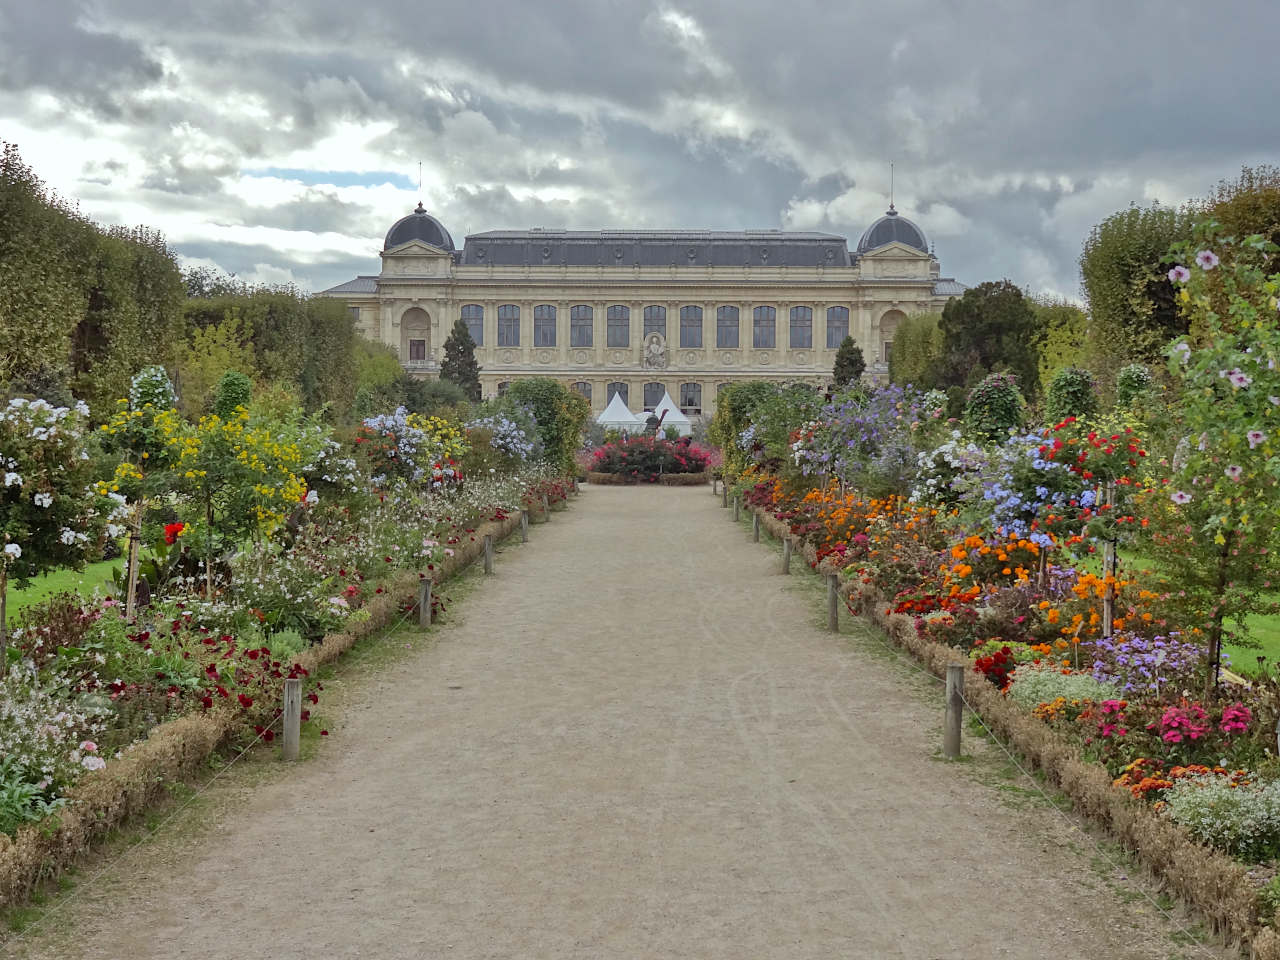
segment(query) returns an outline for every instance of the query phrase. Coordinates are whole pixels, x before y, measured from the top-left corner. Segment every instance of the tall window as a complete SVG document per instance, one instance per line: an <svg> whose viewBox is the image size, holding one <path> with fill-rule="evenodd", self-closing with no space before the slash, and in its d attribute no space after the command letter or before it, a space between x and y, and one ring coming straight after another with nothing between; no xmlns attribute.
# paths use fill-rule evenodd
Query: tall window
<svg viewBox="0 0 1280 960"><path fill-rule="evenodd" d="M461 307L461 317L476 346L483 346L483 323L484 313L483 306L479 304L466 304Z"/></svg>
<svg viewBox="0 0 1280 960"><path fill-rule="evenodd" d="M893 344L893 340L883 341L883 360L886 364L890 362L891 358Z"/></svg>
<svg viewBox="0 0 1280 960"><path fill-rule="evenodd" d="M612 402L614 396L620 396L624 404L627 404L629 399L629 388L627 383L623 382L612 382L607 384L606 393L606 403Z"/></svg>
<svg viewBox="0 0 1280 960"><path fill-rule="evenodd" d="M828 349L837 349L849 335L849 308L842 306L832 306L827 309L826 330L826 345Z"/></svg>
<svg viewBox="0 0 1280 960"><path fill-rule="evenodd" d="M426 339L409 339L408 343L409 353L408 358L410 362L421 362L426 360Z"/></svg>
<svg viewBox="0 0 1280 960"><path fill-rule="evenodd" d="M717 347L731 349L739 347L739 309L735 306L720 306L717 310Z"/></svg>
<svg viewBox="0 0 1280 960"><path fill-rule="evenodd" d="M570 347L593 347L593 308L589 305L580 304L570 307Z"/></svg>
<svg viewBox="0 0 1280 960"><path fill-rule="evenodd" d="M510 385L510 381L506 381L497 383L497 396L502 397L506 392Z"/></svg>
<svg viewBox="0 0 1280 960"><path fill-rule="evenodd" d="M682 306L680 312L680 347L685 348L702 348L702 330L703 312L700 306L692 305Z"/></svg>
<svg viewBox="0 0 1280 960"><path fill-rule="evenodd" d="M358 326L360 322L360 306L348 306L348 313L353 324Z"/></svg>
<svg viewBox="0 0 1280 960"><path fill-rule="evenodd" d="M733 384L726 382L721 383L717 384L716 392L717 400L722 393L729 387Z"/></svg>
<svg viewBox="0 0 1280 960"><path fill-rule="evenodd" d="M789 344L792 349L812 347L813 310L810 306L796 306L791 308L790 313Z"/></svg>
<svg viewBox="0 0 1280 960"><path fill-rule="evenodd" d="M498 308L497 346L519 346L520 338L520 313L519 306L514 304L502 304Z"/></svg>
<svg viewBox="0 0 1280 960"><path fill-rule="evenodd" d="M659 333L665 338L667 334L666 323L666 307L658 305L645 306L643 313L643 335L645 339L653 333Z"/></svg>
<svg viewBox="0 0 1280 960"><path fill-rule="evenodd" d="M607 308L607 347L629 347L630 315L629 307L622 305L612 305Z"/></svg>
<svg viewBox="0 0 1280 960"><path fill-rule="evenodd" d="M556 343L556 306L548 304L540 304L534 306L534 347L554 347Z"/></svg>
<svg viewBox="0 0 1280 960"><path fill-rule="evenodd" d="M754 309L753 316L753 348L774 348L776 344L776 309L771 306L759 306Z"/></svg>
<svg viewBox="0 0 1280 960"><path fill-rule="evenodd" d="M686 414L701 414L701 407L702 388L700 383L683 383L680 387L680 408Z"/></svg>
<svg viewBox="0 0 1280 960"><path fill-rule="evenodd" d="M663 383L659 382L649 382L644 384L643 390L644 402L644 409L647 411L652 411L660 404L666 391Z"/></svg>
<svg viewBox="0 0 1280 960"><path fill-rule="evenodd" d="M583 381L579 381L572 384L571 389L583 396L590 404L592 397L592 386L589 382Z"/></svg>

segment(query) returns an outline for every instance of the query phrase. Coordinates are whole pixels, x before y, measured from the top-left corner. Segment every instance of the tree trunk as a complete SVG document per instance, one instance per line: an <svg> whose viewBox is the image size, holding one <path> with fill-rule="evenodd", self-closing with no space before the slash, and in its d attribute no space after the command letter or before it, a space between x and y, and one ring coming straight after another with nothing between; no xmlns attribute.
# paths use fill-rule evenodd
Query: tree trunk
<svg viewBox="0 0 1280 960"><path fill-rule="evenodd" d="M1205 695L1206 701L1216 697L1220 676L1220 667L1226 607L1222 596L1228 579L1227 565L1231 554L1231 543L1233 534L1227 534L1218 556L1217 574L1215 583L1213 615L1210 624L1208 639L1209 645L1210 668L1207 672Z"/></svg>
<svg viewBox="0 0 1280 960"><path fill-rule="evenodd" d="M138 559L141 530L145 506L143 500L139 499L135 506L135 513L130 531L127 561L126 580L126 602L125 611L126 621L132 621L136 613L136 590L138 574Z"/></svg>

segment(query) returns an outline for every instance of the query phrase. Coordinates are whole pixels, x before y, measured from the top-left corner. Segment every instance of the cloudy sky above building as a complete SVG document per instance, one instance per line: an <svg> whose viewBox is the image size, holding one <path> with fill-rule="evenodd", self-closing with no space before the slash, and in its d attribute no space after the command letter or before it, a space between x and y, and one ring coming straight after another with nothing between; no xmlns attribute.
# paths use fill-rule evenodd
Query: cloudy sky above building
<svg viewBox="0 0 1280 960"><path fill-rule="evenodd" d="M22 3L0 1L0 139L13 142L41 177L99 222L157 226L185 262L215 265L247 279L319 289L378 269L377 251L388 226L421 199L460 242L467 232L536 226L821 229L856 238L888 205L890 161L895 164L895 206L925 228L946 273L969 283L1005 277L1036 291L1078 296L1077 257L1092 224L1131 203L1183 203L1248 165L1280 162L1271 0L1201 4L1147 0L898 2L664 2L657 0L488 0L484 3L311 0L50 0Z"/></svg>

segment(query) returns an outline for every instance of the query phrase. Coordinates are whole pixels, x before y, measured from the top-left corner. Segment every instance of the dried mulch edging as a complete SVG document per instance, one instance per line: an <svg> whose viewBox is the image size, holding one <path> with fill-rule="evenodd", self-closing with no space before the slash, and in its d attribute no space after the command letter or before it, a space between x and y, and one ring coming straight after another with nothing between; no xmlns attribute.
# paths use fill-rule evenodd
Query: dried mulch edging
<svg viewBox="0 0 1280 960"><path fill-rule="evenodd" d="M1114 785L1104 767L1085 759L1078 748L1007 699L994 685L984 682L965 684L965 699L990 729L1069 797L1079 812L1102 825L1182 898L1203 913L1219 937L1247 948L1254 960L1280 960L1280 934L1261 923L1255 889L1244 866L1228 856L1194 842L1182 829ZM882 629L896 645L912 653L932 674L943 678L948 664L959 663L968 666L973 662L960 651L920 636L910 615L894 613L876 588L857 583L842 583L840 591L851 609ZM809 564L823 574L838 573L839 567L828 562L818 564L815 544L791 534L789 525L759 507L747 507L761 517L761 526L778 539L790 537Z"/></svg>
<svg viewBox="0 0 1280 960"><path fill-rule="evenodd" d="M669 473L659 475L655 481L645 481L621 474L605 473L593 471L588 471L586 475L589 483L601 485L637 485L643 483L655 482L660 485L677 486L692 486L705 485L711 481L711 470L695 473Z"/></svg>
<svg viewBox="0 0 1280 960"><path fill-rule="evenodd" d="M15 835L0 834L0 906L16 905L28 898L38 884L56 877L109 832L167 796L169 783L189 777L243 722L231 708L215 708L207 712L188 714L157 725L144 741L129 749L120 759L110 759L102 770L85 775L69 793L69 803L44 821L22 827ZM295 662L310 673L337 659L360 640L395 622L405 602L416 600L422 577L406 571L397 574L362 609L369 611L369 617L341 632L330 634L300 653ZM453 545L454 555L437 564L431 575L434 583L450 578L482 556L484 536L491 535L498 542L520 528L520 513L503 520L484 522L472 532L468 541ZM544 514L540 503L529 507L530 516Z"/></svg>

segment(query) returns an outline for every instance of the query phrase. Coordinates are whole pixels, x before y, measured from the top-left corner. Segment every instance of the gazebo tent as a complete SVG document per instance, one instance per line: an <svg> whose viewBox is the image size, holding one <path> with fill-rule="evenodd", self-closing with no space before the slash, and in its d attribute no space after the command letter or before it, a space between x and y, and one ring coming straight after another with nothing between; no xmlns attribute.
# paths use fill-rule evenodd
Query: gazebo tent
<svg viewBox="0 0 1280 960"><path fill-rule="evenodd" d="M692 424L690 420L672 400L669 391L665 391L661 401L654 410L654 415L662 418L660 430L664 432L669 427L675 427L681 436L688 436L692 434ZM667 411L664 418L663 411Z"/></svg>
<svg viewBox="0 0 1280 960"><path fill-rule="evenodd" d="M597 418L596 422L607 430L615 429L630 433L641 433L644 428L644 420L632 413L619 394L615 393L606 408Z"/></svg>

